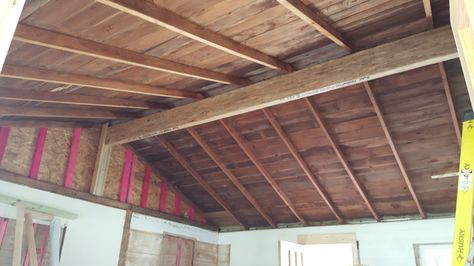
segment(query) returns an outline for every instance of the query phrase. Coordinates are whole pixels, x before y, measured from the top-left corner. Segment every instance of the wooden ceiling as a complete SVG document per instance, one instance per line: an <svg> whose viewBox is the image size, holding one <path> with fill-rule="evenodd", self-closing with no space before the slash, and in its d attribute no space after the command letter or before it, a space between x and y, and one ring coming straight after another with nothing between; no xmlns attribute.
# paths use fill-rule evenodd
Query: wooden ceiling
<svg viewBox="0 0 474 266"><path fill-rule="evenodd" d="M27 2L0 78L0 114L5 121L58 121L91 123L120 122L184 105L234 90L247 85L319 64L449 23L449 0L351 0L242 0L172 0L137 1L133 0L40 0ZM379 220L384 217L416 214L420 216L454 211L456 182L455 178L431 179L432 175L457 171L459 147L457 128L464 112L471 108L459 62L455 59L330 92L182 130L133 142L132 146L201 208L213 223L220 226L262 227L290 223L308 224L325 221L345 222L350 219L369 218Z"/></svg>

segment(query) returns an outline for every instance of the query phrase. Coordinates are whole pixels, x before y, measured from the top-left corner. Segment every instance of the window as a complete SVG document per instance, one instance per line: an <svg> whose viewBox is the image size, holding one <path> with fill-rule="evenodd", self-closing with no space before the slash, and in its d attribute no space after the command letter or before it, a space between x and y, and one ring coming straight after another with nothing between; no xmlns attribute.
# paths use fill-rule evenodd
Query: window
<svg viewBox="0 0 474 266"><path fill-rule="evenodd" d="M298 243L293 243L284 241L280 241L279 245L280 249L280 266L301 266L305 265L318 266L346 266L359 265L358 247L355 235L351 233L349 234L335 234L313 235L304 235L298 236Z"/></svg>
<svg viewBox="0 0 474 266"><path fill-rule="evenodd" d="M436 244L415 244L414 246L417 266L450 266L452 257L452 244L446 243L440 243Z"/></svg>

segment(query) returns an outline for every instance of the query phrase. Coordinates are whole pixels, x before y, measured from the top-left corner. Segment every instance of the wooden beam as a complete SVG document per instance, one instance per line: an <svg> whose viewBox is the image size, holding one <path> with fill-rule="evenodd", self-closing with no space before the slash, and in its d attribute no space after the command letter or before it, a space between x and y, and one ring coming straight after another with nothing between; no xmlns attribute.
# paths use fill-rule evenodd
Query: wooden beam
<svg viewBox="0 0 474 266"><path fill-rule="evenodd" d="M13 255L13 260L12 265L15 266L21 266L22 249L23 245L24 227L24 217L25 211L24 207L22 203L20 203L16 205L16 211L15 232L14 244Z"/></svg>
<svg viewBox="0 0 474 266"><path fill-rule="evenodd" d="M376 212L370 201L364 188L349 165L349 164L342 151L329 131L321 116L308 98L304 98L314 118L328 140L333 150L340 161L349 177L372 215L376 219L374 220L380 221L380 217Z"/></svg>
<svg viewBox="0 0 474 266"><path fill-rule="evenodd" d="M98 122L73 122L51 121L44 121L36 119L34 120L20 120L4 119L0 119L0 126L15 127L23 128L28 127L42 128L40 127L49 128L77 128L75 127L84 128L94 128L99 126Z"/></svg>
<svg viewBox="0 0 474 266"><path fill-rule="evenodd" d="M106 144L105 142L108 131L109 123L104 123L101 127L98 147L95 162L90 189L90 193L94 195L101 196L103 195L105 188L105 183L108 171L111 154L112 146Z"/></svg>
<svg viewBox="0 0 474 266"><path fill-rule="evenodd" d="M33 222L32 218L31 213L25 213L25 225L27 241L29 264L31 266L38 266L38 260L36 248L35 233L34 227L33 226Z"/></svg>
<svg viewBox="0 0 474 266"><path fill-rule="evenodd" d="M448 60L457 57L457 52L450 28L444 27L411 36L397 41L359 52L289 74L277 77L220 95L159 113L147 116L111 127L107 143L112 144L124 143L194 126L279 104L352 85Z"/></svg>
<svg viewBox="0 0 474 266"><path fill-rule="evenodd" d="M441 61L438 65L445 93L447 100L453 126L459 145L461 145L461 131L454 104L450 86L448 80L446 71L443 63ZM434 28L433 15L432 17L431 0L423 0L423 4L425 12L425 16L429 23L431 28Z"/></svg>
<svg viewBox="0 0 474 266"><path fill-rule="evenodd" d="M461 145L461 132L459 120L458 121L456 110L454 104L453 98L446 71L443 63L438 63L438 67L440 72L443 85L451 117L451 119L456 136L459 145Z"/></svg>
<svg viewBox="0 0 474 266"><path fill-rule="evenodd" d="M162 136L157 136L160 143L179 163L214 199L220 205L243 227L247 228L244 222L239 218L235 212L225 200L219 195L217 191L212 188L208 183L187 161L178 151L175 147Z"/></svg>
<svg viewBox="0 0 474 266"><path fill-rule="evenodd" d="M57 194L72 198L94 203L114 208L125 210L131 210L136 213L159 218L184 224L190 225L208 230L217 231L217 227L210 225L204 225L199 222L190 220L182 217L176 217L176 216L150 209L146 209L126 203L119 202L119 201L93 195L89 193L72 189L59 185L39 180L35 180L25 176L20 175L3 170L0 169L0 180L11 183Z"/></svg>
<svg viewBox="0 0 474 266"><path fill-rule="evenodd" d="M14 197L7 196L0 194L0 202L7 205L14 206L21 205L25 210L38 216L41 214L46 214L50 216L50 217L55 216L59 218L65 218L63 219L73 220L79 217L75 214L70 212L55 208L50 207L32 202L24 201Z"/></svg>
<svg viewBox="0 0 474 266"><path fill-rule="evenodd" d="M3 66L16 28L23 8L26 0L2 0L0 3L0 72Z"/></svg>
<svg viewBox="0 0 474 266"><path fill-rule="evenodd" d="M316 176L312 172L309 166L298 151L289 137L279 123L277 119L269 109L263 109L263 112L270 123L292 155L305 174L308 180L316 190L321 197L332 213L340 223L344 223L344 219L343 219L336 208L323 187L319 182Z"/></svg>
<svg viewBox="0 0 474 266"><path fill-rule="evenodd" d="M127 253L129 245L131 225L131 222L133 215L132 211L128 210L126 213L123 229L121 245L120 249L118 266L126 266Z"/></svg>
<svg viewBox="0 0 474 266"><path fill-rule="evenodd" d="M474 39L474 3L470 0L452 0L450 3L450 12L451 26L462 67L470 98L471 104L474 109L474 45L473 47Z"/></svg>
<svg viewBox="0 0 474 266"><path fill-rule="evenodd" d="M104 110L80 110L76 109L56 108L43 107L9 106L0 106L0 117L10 116L21 117L34 117L57 118L69 118L92 119L123 119L136 118L137 116L133 114L129 114L121 112L108 111Z"/></svg>
<svg viewBox="0 0 474 266"><path fill-rule="evenodd" d="M47 4L51 0L29 0L26 2L21 14L20 20L21 22L24 18L25 19L36 11Z"/></svg>
<svg viewBox="0 0 474 266"><path fill-rule="evenodd" d="M423 209L416 194L403 162L402 161L397 148L394 142L390 132L387 125L384 117L377 100L369 83L365 81L364 86L366 91L374 108L375 111L381 125L390 147L394 156L403 178L414 201L419 213L422 218L426 218L426 214Z"/></svg>
<svg viewBox="0 0 474 266"><path fill-rule="evenodd" d="M240 133L228 122L224 120L220 120L221 124L225 127L228 132L251 161L281 199L290 210L297 219L303 224L308 224L301 214L297 211L296 207L281 188L277 182L263 166L259 161L257 157L253 152L249 144L245 141Z"/></svg>
<svg viewBox="0 0 474 266"><path fill-rule="evenodd" d="M295 15L304 21L308 24L313 27L322 34L334 42L338 45L350 52L352 52L354 49L350 43L336 30L319 14L312 10L304 3L300 0L277 0L279 3L289 10Z"/></svg>
<svg viewBox="0 0 474 266"><path fill-rule="evenodd" d="M293 71L291 65L277 59L254 49L243 45L230 38L210 30L166 9L158 6L152 2L148 1L134 0L98 0L96 1L123 12L157 25L168 29L182 35L236 56L240 57L271 68L289 72Z"/></svg>
<svg viewBox="0 0 474 266"><path fill-rule="evenodd" d="M216 164L224 173L231 181L243 195L252 205L257 211L272 227L276 228L276 223L266 212L263 208L257 201L255 198L245 187L219 157L206 142L197 132L194 128L188 128L187 131L206 153Z"/></svg>
<svg viewBox="0 0 474 266"><path fill-rule="evenodd" d="M101 43L39 28L23 24L19 24L14 35L15 40L45 47L93 57L130 65L158 71L207 80L227 84L246 85L251 84L249 80L193 66L187 65L156 57L147 55Z"/></svg>
<svg viewBox="0 0 474 266"><path fill-rule="evenodd" d="M13 88L0 88L0 99L14 101L24 101L41 102L74 105L96 106L117 108L140 109L170 109L171 105L149 102L128 99L112 98L105 98L101 96L90 96L86 95L70 94L55 92L30 91L14 89Z"/></svg>
<svg viewBox="0 0 474 266"><path fill-rule="evenodd" d="M99 78L91 76L69 73L59 72L51 70L32 68L24 66L5 65L0 75L2 77L31 80L52 83L73 85L111 91L144 95L165 97L178 98L193 98L200 99L204 97L201 94L183 90L158 87L139 83L117 80L106 78Z"/></svg>

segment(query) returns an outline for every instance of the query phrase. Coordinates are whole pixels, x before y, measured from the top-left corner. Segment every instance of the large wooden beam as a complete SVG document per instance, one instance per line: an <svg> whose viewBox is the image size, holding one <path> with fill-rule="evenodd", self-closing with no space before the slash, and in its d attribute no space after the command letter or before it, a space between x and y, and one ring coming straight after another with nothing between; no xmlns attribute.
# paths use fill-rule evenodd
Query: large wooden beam
<svg viewBox="0 0 474 266"><path fill-rule="evenodd" d="M111 79L107 78L99 78L91 76L69 73L59 72L51 70L32 68L24 66L5 65L0 74L0 77L5 77L39 81L52 83L73 85L85 87L90 87L104 90L128 93L145 95L178 98L195 98L200 99L204 97L201 94L183 90L159 87L138 83Z"/></svg>
<svg viewBox="0 0 474 266"><path fill-rule="evenodd" d="M129 50L123 49L109 45L84 39L23 24L19 24L14 35L15 40L27 43L74 53L98 58L135 66L180 75L228 84L247 85L251 82L247 80L230 75L196 67L179 63L164 59L142 54Z"/></svg>
<svg viewBox="0 0 474 266"><path fill-rule="evenodd" d="M0 3L0 72L5 61L12 39L20 17L23 8L26 0L2 0Z"/></svg>
<svg viewBox="0 0 474 266"><path fill-rule="evenodd" d="M349 163L336 141L332 135L329 131L326 125L321 116L311 102L309 98L304 98L315 120L320 127L324 134L328 140L333 150L338 158L353 184L363 200L373 217L378 221L380 220L380 216L378 215L368 197L364 187L363 186L356 176L354 172L349 165Z"/></svg>
<svg viewBox="0 0 474 266"><path fill-rule="evenodd" d="M252 162L261 174L266 180L277 194L281 198L284 203L301 223L306 225L307 223L301 214L297 211L296 207L281 188L277 182L263 166L259 161L257 157L252 150L250 146L244 139L240 133L228 122L224 120L220 120L221 123L239 146L242 150Z"/></svg>
<svg viewBox="0 0 474 266"><path fill-rule="evenodd" d="M106 98L99 96L93 96L53 92L33 91L20 90L12 88L0 88L0 99L14 101L27 101L38 102L53 103L71 105L82 105L89 106L110 107L118 108L141 109L170 109L171 105L134 100L115 98Z"/></svg>
<svg viewBox="0 0 474 266"><path fill-rule="evenodd" d="M175 147L162 136L157 136L160 143L178 162L209 194L212 198L228 212L232 217L236 221L242 226L248 228L242 220L230 206L219 194L216 190L211 187L208 183L189 163L179 152Z"/></svg>
<svg viewBox="0 0 474 266"><path fill-rule="evenodd" d="M277 0L279 3L289 10L298 17L313 27L322 34L343 48L350 52L352 52L354 49L350 43L336 30L319 14L312 10L304 3L300 0Z"/></svg>
<svg viewBox="0 0 474 266"><path fill-rule="evenodd" d="M103 195L105 188L105 183L108 171L110 159L111 159L111 149L113 148L105 143L106 137L108 133L109 123L105 123L101 126L99 140L94 167L90 189L90 193L94 195L101 196Z"/></svg>
<svg viewBox="0 0 474 266"><path fill-rule="evenodd" d="M277 119L269 109L263 109L263 112L270 123L292 155L305 174L308 180L316 190L321 197L332 213L340 223L344 223L344 220L339 213L323 187L319 182L316 176L312 172L309 166L298 151L289 137L281 126Z"/></svg>
<svg viewBox="0 0 474 266"><path fill-rule="evenodd" d="M468 90L470 97L471 103L474 109L474 44L474 4L472 0L450 0L450 14L451 24L463 71Z"/></svg>
<svg viewBox="0 0 474 266"><path fill-rule="evenodd" d="M254 62L274 69L278 69L290 73L293 69L290 65L250 47L245 46L237 42L230 38L212 31L164 8L158 6L151 1L131 0L96 0L98 2L152 23L168 29L182 35L234 55Z"/></svg>
<svg viewBox="0 0 474 266"><path fill-rule="evenodd" d="M400 156L397 148L394 143L393 139L387 125L384 117L377 100L369 83L365 81L364 86L372 104L383 130L396 161L398 165L403 178L405 182L419 212L422 218L426 218L426 215L422 207L416 194L403 162Z"/></svg>
<svg viewBox="0 0 474 266"><path fill-rule="evenodd" d="M124 143L206 123L275 105L359 83L402 72L458 57L450 27L443 27L409 37L314 66L292 73L261 82L220 95L139 119L111 127L108 143L113 144Z"/></svg>
<svg viewBox="0 0 474 266"><path fill-rule="evenodd" d="M14 106L0 106L0 117L8 116L21 117L33 117L56 118L69 118L92 119L125 119L136 118L136 115L119 112L110 111L104 110L84 110L72 109L60 108L38 107Z"/></svg>
<svg viewBox="0 0 474 266"><path fill-rule="evenodd" d="M276 223L267 213L254 197L245 187L232 172L213 150L203 138L199 135L195 129L189 128L188 132L193 138L216 164L224 173L244 196L254 207L257 211L272 227L276 227Z"/></svg>

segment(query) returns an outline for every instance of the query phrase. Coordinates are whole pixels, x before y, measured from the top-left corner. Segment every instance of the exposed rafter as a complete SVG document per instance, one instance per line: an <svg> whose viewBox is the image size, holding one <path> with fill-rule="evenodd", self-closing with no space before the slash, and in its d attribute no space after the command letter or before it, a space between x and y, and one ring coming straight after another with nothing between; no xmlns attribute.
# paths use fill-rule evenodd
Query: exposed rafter
<svg viewBox="0 0 474 266"><path fill-rule="evenodd" d="M164 8L158 6L151 1L133 0L96 0L101 3L149 22L168 29L182 35L234 55L254 62L274 69L278 69L287 72L293 71L292 66L278 59L261 52L253 48L245 46L228 37L212 31Z"/></svg>
<svg viewBox="0 0 474 266"><path fill-rule="evenodd" d="M295 216L302 224L308 224L302 216L297 210L295 206L284 192L276 181L258 160L256 156L253 152L250 146L243 138L239 132L228 122L224 120L220 120L221 123L239 146L251 161L277 194L282 200L285 204Z"/></svg>
<svg viewBox="0 0 474 266"><path fill-rule="evenodd" d="M455 58L457 57L457 50L449 26L417 34L412 36L317 65L292 73L261 82L220 95L176 108L117 125L111 127L108 144L120 144L206 123L298 99L374 79L406 71Z"/></svg>
<svg viewBox="0 0 474 266"><path fill-rule="evenodd" d="M137 109L170 109L171 106L164 104L117 98L106 98L98 96L92 96L52 92L32 91L28 91L11 88L0 88L0 99L15 101L24 101L41 102L74 105L96 106L120 108Z"/></svg>
<svg viewBox="0 0 474 266"><path fill-rule="evenodd" d="M263 112L270 123L292 155L305 174L308 180L316 190L321 197L332 213L341 224L344 220L339 213L323 187L319 182L316 176L312 172L309 166L298 151L289 137L279 123L277 119L269 109L263 109Z"/></svg>
<svg viewBox="0 0 474 266"><path fill-rule="evenodd" d="M277 0L278 2L297 16L313 27L322 34L334 42L351 53L354 49L347 39L346 39L336 30L319 14L312 10L300 0Z"/></svg>
<svg viewBox="0 0 474 266"><path fill-rule="evenodd" d="M238 216L235 212L225 200L220 196L216 190L211 187L208 183L187 161L172 144L165 139L164 136L157 136L159 141L166 149L179 164L199 183L229 214L242 226L246 228L247 227L243 221Z"/></svg>
<svg viewBox="0 0 474 266"><path fill-rule="evenodd" d="M112 46L97 42L39 28L23 24L19 24L14 35L14 40L41 46L93 57L149 69L160 71L222 83L227 84L248 85L250 81L230 75L208 70L163 59Z"/></svg>
<svg viewBox="0 0 474 266"><path fill-rule="evenodd" d="M376 113L388 142L391 149L398 165L401 173L411 195L420 214L422 218L426 218L426 214L423 209L416 194L403 162L398 152L398 150L394 143L393 139L387 125L384 117L377 100L369 83L365 81L364 86L372 104Z"/></svg>
<svg viewBox="0 0 474 266"><path fill-rule="evenodd" d="M206 142L198 133L195 129L190 128L186 130L216 164L224 173L251 204L258 212L272 227L276 227L276 223L266 212L263 208L257 201L255 198L245 187L219 157Z"/></svg>
<svg viewBox="0 0 474 266"><path fill-rule="evenodd" d="M120 112L109 111L103 110L81 110L77 109L55 108L44 107L8 106L0 106L0 116L31 117L58 118L69 118L92 119L125 119L136 118L137 115Z"/></svg>
<svg viewBox="0 0 474 266"><path fill-rule="evenodd" d="M23 66L5 65L0 75L0 77L5 77L39 81L52 83L74 85L112 91L137 94L155 96L178 98L193 98L200 99L204 97L201 94L183 90L164 88L139 83L123 81L106 78L99 78L91 76L69 73L60 72Z"/></svg>
<svg viewBox="0 0 474 266"><path fill-rule="evenodd" d="M314 118L328 140L332 148L333 149L348 175L366 205L373 217L378 221L381 220L379 216L372 205L363 186L360 182L351 168L345 156L332 135L329 131L321 116L311 102L309 98L304 98Z"/></svg>

